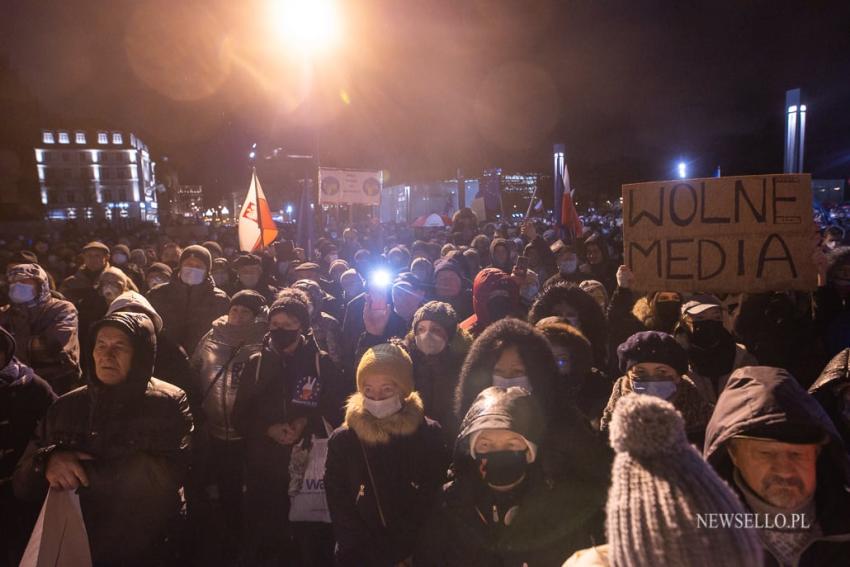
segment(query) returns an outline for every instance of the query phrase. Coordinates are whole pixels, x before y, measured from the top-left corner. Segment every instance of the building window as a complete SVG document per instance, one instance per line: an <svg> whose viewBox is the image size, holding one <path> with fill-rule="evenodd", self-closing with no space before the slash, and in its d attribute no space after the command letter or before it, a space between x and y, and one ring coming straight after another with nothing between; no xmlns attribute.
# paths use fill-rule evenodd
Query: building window
<svg viewBox="0 0 850 567"><path fill-rule="evenodd" d="M68 144L69 142L69 136L67 132L59 132L59 143L62 144Z"/></svg>
<svg viewBox="0 0 850 567"><path fill-rule="evenodd" d="M66 179L71 179L72 175L72 171L70 168L67 168L63 169L63 178Z"/></svg>
<svg viewBox="0 0 850 567"><path fill-rule="evenodd" d="M66 191L66 202L69 203L74 203L75 201L75 195L74 191Z"/></svg>
<svg viewBox="0 0 850 567"><path fill-rule="evenodd" d="M118 170L118 178L121 179L127 179L128 175L127 174L128 172L122 168Z"/></svg>
<svg viewBox="0 0 850 567"><path fill-rule="evenodd" d="M76 132L75 136L75 140L77 144L85 144L86 140L85 133L81 132Z"/></svg>
<svg viewBox="0 0 850 567"><path fill-rule="evenodd" d="M121 144L123 143L122 136L120 133L113 133L112 136L112 143L115 144Z"/></svg>
<svg viewBox="0 0 850 567"><path fill-rule="evenodd" d="M53 144L55 143L54 136L52 132L43 132L43 143L48 144Z"/></svg>
<svg viewBox="0 0 850 567"><path fill-rule="evenodd" d="M98 132L98 143L101 144L107 144L108 142L108 134L105 132Z"/></svg>
<svg viewBox="0 0 850 567"><path fill-rule="evenodd" d="M104 202L111 202L112 200L112 191L108 189L104 189L103 191L102 189L102 197Z"/></svg>
<svg viewBox="0 0 850 567"><path fill-rule="evenodd" d="M49 151L44 151L46 152L42 152L41 157L42 155L42 162L46 163L52 161L53 154Z"/></svg>
<svg viewBox="0 0 850 567"><path fill-rule="evenodd" d="M66 208L67 218L70 219L76 219L77 217L77 212L75 208L68 208L67 210Z"/></svg>
<svg viewBox="0 0 850 567"><path fill-rule="evenodd" d="M109 168L105 167L101 169L101 175L102 179L112 179L112 170Z"/></svg>
<svg viewBox="0 0 850 567"><path fill-rule="evenodd" d="M93 209L90 207L86 207L84 210L84 215L86 220L92 220L94 217Z"/></svg>
<svg viewBox="0 0 850 567"><path fill-rule="evenodd" d="M126 201L127 199L126 189L119 189L118 193L118 197L119 201Z"/></svg>
<svg viewBox="0 0 850 567"><path fill-rule="evenodd" d="M70 156L69 152L62 152L62 161L65 162L69 162L70 160Z"/></svg>

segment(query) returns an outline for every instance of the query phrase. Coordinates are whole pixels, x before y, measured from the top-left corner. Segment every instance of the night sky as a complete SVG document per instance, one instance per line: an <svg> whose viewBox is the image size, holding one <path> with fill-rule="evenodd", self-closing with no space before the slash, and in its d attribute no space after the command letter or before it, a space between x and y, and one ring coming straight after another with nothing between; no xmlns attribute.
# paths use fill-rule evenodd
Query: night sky
<svg viewBox="0 0 850 567"><path fill-rule="evenodd" d="M333 52L307 63L286 49L270 28L266 1L82 1L38 2L6 0L0 30L0 151L33 145L41 128L108 128L135 131L149 144L157 160L167 154L184 184L202 183L210 196L247 188L250 167L246 157L252 141L259 142L262 155L279 146L292 153L312 153L318 140L322 165L386 169L389 184L453 177L458 167L470 178L486 167L550 172L551 143L564 141L573 183L582 198L618 194L621 183L672 177L677 160L687 160L692 176L711 175L718 164L726 175L782 171L784 90L801 86L808 109L806 169L818 177L850 177L850 2L730 1L726 2L568 1L425 0L343 1L343 43ZM264 162L269 192L280 192L304 162Z"/></svg>

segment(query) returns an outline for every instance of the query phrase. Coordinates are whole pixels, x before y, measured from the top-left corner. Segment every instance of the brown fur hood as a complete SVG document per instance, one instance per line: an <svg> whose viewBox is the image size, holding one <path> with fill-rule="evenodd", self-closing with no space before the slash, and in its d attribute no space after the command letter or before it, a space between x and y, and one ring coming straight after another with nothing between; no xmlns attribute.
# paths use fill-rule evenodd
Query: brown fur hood
<svg viewBox="0 0 850 567"><path fill-rule="evenodd" d="M401 410L393 415L380 420L367 411L364 405L364 395L358 392L349 397L346 406L344 426L353 430L361 441L367 445L379 445L389 443L393 436L409 436L416 432L424 420L424 406L420 395L414 391L403 401Z"/></svg>

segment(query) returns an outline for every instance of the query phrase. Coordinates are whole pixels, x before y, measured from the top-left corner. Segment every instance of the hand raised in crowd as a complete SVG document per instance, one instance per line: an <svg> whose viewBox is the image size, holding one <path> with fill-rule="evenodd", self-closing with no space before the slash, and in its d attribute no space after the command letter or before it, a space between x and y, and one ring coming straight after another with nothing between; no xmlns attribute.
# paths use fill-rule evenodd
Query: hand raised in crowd
<svg viewBox="0 0 850 567"><path fill-rule="evenodd" d="M521 235L525 237L529 241L533 241L538 235L536 227L532 221L526 220L521 227Z"/></svg>
<svg viewBox="0 0 850 567"><path fill-rule="evenodd" d="M629 289L633 286L635 279L634 274L629 267L625 265L621 265L618 269L616 274L616 278L618 287L625 289Z"/></svg>
<svg viewBox="0 0 850 567"><path fill-rule="evenodd" d="M60 450L50 455L47 465L45 477L51 488L62 490L75 490L81 486L89 487L89 480L81 461L88 460L92 460L92 456L88 454L76 451Z"/></svg>
<svg viewBox="0 0 850 567"><path fill-rule="evenodd" d="M390 318L390 308L386 300L381 301L377 299L376 300L371 293L366 295L366 299L363 314L364 327L367 332L372 335L379 336L383 335Z"/></svg>

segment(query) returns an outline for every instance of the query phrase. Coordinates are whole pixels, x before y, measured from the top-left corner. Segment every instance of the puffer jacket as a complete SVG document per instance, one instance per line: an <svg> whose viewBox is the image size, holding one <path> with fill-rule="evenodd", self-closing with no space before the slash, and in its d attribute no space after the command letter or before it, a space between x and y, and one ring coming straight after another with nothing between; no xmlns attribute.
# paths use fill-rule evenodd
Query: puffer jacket
<svg viewBox="0 0 850 567"><path fill-rule="evenodd" d="M94 563L143 564L161 560L173 550L168 543L174 539L181 504L179 494L189 455L192 418L185 393L176 387L151 377L156 342L153 325L147 315L132 313L116 313L95 325L94 333L106 325L117 327L131 338L134 350L131 369L126 379L118 385L106 385L93 373L89 375L89 384L64 395L51 406L15 470L14 487L18 498L35 501L44 497L47 487L45 473L50 455L57 450L79 451L91 455L93 459L82 461L91 485L78 490Z"/></svg>
<svg viewBox="0 0 850 567"><path fill-rule="evenodd" d="M211 327L213 321L229 311L229 300L226 293L214 285L212 278L208 274L205 281L195 286L186 285L179 277L179 271L175 271L169 282L155 287L148 292L147 298L163 319L163 334L183 347L191 357L199 341Z"/></svg>
<svg viewBox="0 0 850 567"><path fill-rule="evenodd" d="M65 298L76 306L79 306L82 300L87 298L91 299L97 297L97 292L96 288L99 276L103 271L93 272L82 266L73 274L62 281L59 290Z"/></svg>
<svg viewBox="0 0 850 567"><path fill-rule="evenodd" d="M421 398L414 391L404 400L401 411L382 419L376 418L365 409L363 394L355 393L348 401L344 425L335 431L329 439L324 483L337 546L337 563L342 567L388 567L397 565L412 555L418 533L445 475L448 455L438 424L425 417Z"/></svg>
<svg viewBox="0 0 850 567"><path fill-rule="evenodd" d="M850 553L850 479L848 475L848 455L839 435L823 408L799 384L787 371L775 367L753 366L742 368L734 372L719 397L714 412L706 430L704 457L733 488L739 491L733 477L734 467L727 449L728 440L765 425L790 424L821 429L828 440L817 461L816 518L822 533L812 539L793 564L800 567L847 564ZM765 566L779 565L770 549L766 547Z"/></svg>
<svg viewBox="0 0 850 567"><path fill-rule="evenodd" d="M241 438L232 421L232 414L238 389L240 376L250 357L260 351L267 328L267 323L263 321L254 321L247 325L241 326L229 325L227 316L222 316L213 322L212 328L201 340L192 357L191 362L196 380L195 390L198 394L208 431L213 437L223 440L235 440Z"/></svg>
<svg viewBox="0 0 850 567"><path fill-rule="evenodd" d="M17 357L49 383L57 394L62 394L77 386L81 377L80 364L80 347L78 331L78 312L72 303L52 297L46 283L48 278L45 271L39 266L32 264L16 266L15 270L31 269L35 272L29 276L41 280L41 294L28 304L12 304L0 309L0 325L12 334L17 344Z"/></svg>
<svg viewBox="0 0 850 567"><path fill-rule="evenodd" d="M846 348L837 354L826 366L818 378L809 389L809 393L818 401L832 420L847 447L850 447L850 406L850 402L846 401L844 391L850 382L850 348Z"/></svg>

